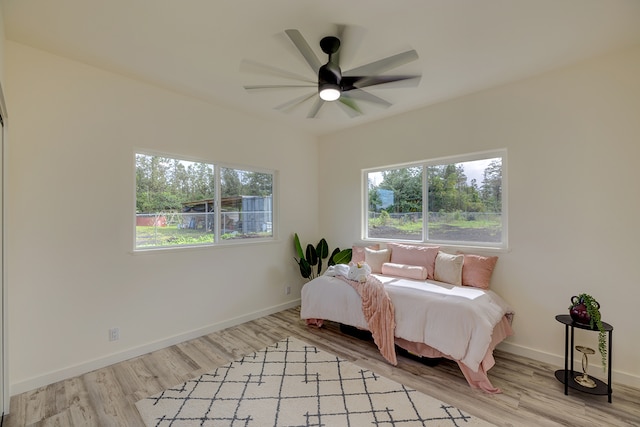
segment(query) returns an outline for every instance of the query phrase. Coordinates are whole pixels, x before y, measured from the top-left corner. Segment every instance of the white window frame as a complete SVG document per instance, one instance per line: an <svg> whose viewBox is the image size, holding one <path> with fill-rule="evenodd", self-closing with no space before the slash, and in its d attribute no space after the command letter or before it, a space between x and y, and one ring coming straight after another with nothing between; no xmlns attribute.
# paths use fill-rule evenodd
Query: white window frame
<svg viewBox="0 0 640 427"><path fill-rule="evenodd" d="M276 241L278 237L278 202L279 174L277 170L220 162L208 161L183 155L139 149L135 149L133 155L133 229L133 253L143 253L157 251L178 250L248 244L255 244ZM207 164L213 166L215 181L215 200L214 231L213 242L177 245L164 245L137 247L136 211L137 201L137 166L136 159L137 155L155 156L182 161ZM228 239L222 239L220 226L222 217L221 206L221 168L268 174L272 175L271 218L271 235L266 237L259 237Z"/></svg>
<svg viewBox="0 0 640 427"><path fill-rule="evenodd" d="M399 241L417 244L432 244L449 247L458 248L471 247L504 250L508 250L508 169L507 148L423 160L414 162L381 166L362 170L361 179L362 214L361 219L361 237L363 241ZM396 169L416 167L422 167L422 212L428 212L428 198L427 167L432 166L454 164L494 158L502 158L501 171L502 175L501 214L501 242L485 242L453 241L432 239L428 238L428 214L423 216L422 238L419 240L410 239L368 237L369 199L368 177L369 173L381 172Z"/></svg>

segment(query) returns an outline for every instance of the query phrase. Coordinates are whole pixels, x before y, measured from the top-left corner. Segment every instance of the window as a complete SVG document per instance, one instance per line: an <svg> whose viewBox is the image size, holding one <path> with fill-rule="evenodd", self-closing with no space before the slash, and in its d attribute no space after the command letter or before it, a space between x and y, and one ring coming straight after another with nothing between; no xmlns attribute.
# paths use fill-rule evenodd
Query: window
<svg viewBox="0 0 640 427"><path fill-rule="evenodd" d="M163 156L136 153L136 189L135 250L217 244L232 240L273 239L273 214L274 172L226 167Z"/></svg>
<svg viewBox="0 0 640 427"><path fill-rule="evenodd" d="M366 207L365 212L365 239L382 240L386 239L461 245L497 247L506 247L505 174L506 151L500 151L422 162L405 165L365 170L364 175Z"/></svg>

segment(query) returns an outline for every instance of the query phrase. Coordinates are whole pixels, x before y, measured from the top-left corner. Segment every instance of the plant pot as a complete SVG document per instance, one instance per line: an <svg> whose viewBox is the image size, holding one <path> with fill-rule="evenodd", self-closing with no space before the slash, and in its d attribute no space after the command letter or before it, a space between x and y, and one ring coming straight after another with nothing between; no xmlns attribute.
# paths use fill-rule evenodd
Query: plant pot
<svg viewBox="0 0 640 427"><path fill-rule="evenodd" d="M586 325L590 325L591 321L591 317L588 312L586 305L582 298L580 298L577 296L573 296L571 299L572 306L570 308L570 315L573 320L578 323ZM599 303L595 302L599 310L600 307Z"/></svg>
<svg viewBox="0 0 640 427"><path fill-rule="evenodd" d="M570 315L573 320L578 323L589 325L591 318L586 309L586 306L582 303L575 306L570 309Z"/></svg>

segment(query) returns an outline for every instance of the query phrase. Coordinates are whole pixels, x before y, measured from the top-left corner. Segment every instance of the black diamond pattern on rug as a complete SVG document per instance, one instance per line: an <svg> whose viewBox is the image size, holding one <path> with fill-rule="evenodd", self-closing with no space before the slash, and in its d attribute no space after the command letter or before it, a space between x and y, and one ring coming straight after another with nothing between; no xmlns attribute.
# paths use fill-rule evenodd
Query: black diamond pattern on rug
<svg viewBox="0 0 640 427"><path fill-rule="evenodd" d="M294 338L290 337L194 379L137 402L137 406L147 426L165 427L204 426L314 427L327 426L489 426L492 425L431 397L402 385Z"/></svg>

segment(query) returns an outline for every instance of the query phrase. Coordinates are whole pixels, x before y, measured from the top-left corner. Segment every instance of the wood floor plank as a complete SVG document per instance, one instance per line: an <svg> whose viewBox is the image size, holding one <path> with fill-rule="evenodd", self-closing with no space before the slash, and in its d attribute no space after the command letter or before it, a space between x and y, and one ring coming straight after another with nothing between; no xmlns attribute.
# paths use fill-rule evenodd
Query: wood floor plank
<svg viewBox="0 0 640 427"><path fill-rule="evenodd" d="M91 405L95 410L99 425L104 426L114 426L127 425L125 420L137 417L137 413L133 413L130 406L128 405L120 384L115 376L113 367L107 367L83 375L83 382L89 395Z"/></svg>
<svg viewBox="0 0 640 427"><path fill-rule="evenodd" d="M328 321L322 329L307 327L299 317L299 308L294 308L204 336L51 385L11 397L10 415L4 420L4 426L121 426L144 427L135 407L136 401L214 369L240 357L265 347L289 336L293 336L375 372L425 393L499 426L584 426L640 426L640 390L614 383L613 403L608 403L606 396L593 396L572 390L565 397L563 385L555 379L554 372L558 367L497 350L495 354L496 364L488 373L493 385L502 388L503 394L492 395L470 388L456 363L446 360L435 366L428 366L412 358L399 356L396 368L386 362L373 343L343 334L337 324Z"/></svg>
<svg viewBox="0 0 640 427"><path fill-rule="evenodd" d="M208 360L206 365L202 362L208 371L217 366L222 366L232 359L231 355L220 351L220 348L210 337L206 336L190 341L190 342L201 354L205 356Z"/></svg>
<svg viewBox="0 0 640 427"><path fill-rule="evenodd" d="M47 388L44 387L31 391L24 400L26 405L25 411L26 417L26 421L31 424L32 423L38 422L45 418L45 403L47 399L46 394L46 389Z"/></svg>
<svg viewBox="0 0 640 427"><path fill-rule="evenodd" d="M69 414L69 410L68 409L59 413L47 418L40 422L35 425L42 427L67 427L71 425L72 421Z"/></svg>
<svg viewBox="0 0 640 427"><path fill-rule="evenodd" d="M63 382L65 386L65 396L69 411L69 415L73 426L79 425L94 426L98 425L98 418L90 399L90 396L84 384L83 377L74 377Z"/></svg>

